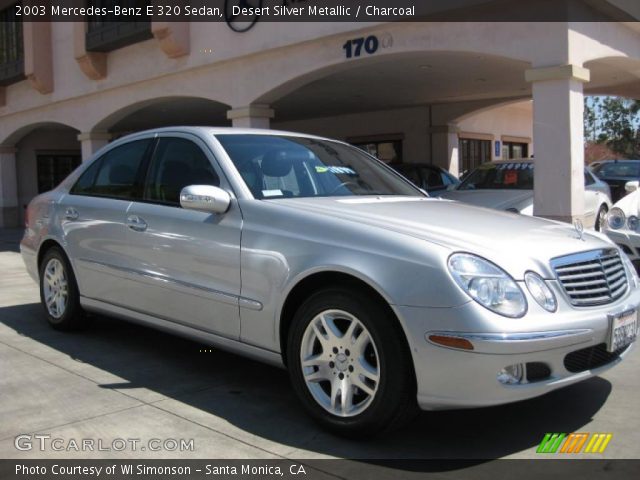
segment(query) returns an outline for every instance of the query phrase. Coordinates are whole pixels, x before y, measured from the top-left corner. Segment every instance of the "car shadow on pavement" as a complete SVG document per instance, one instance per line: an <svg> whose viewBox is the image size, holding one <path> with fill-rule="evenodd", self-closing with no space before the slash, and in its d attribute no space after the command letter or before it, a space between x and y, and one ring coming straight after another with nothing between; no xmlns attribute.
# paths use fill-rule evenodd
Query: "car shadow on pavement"
<svg viewBox="0 0 640 480"><path fill-rule="evenodd" d="M195 422L241 440L260 444L266 449L291 458L316 457L320 454L378 463L379 459L476 459L480 462L510 455L537 446L546 432L574 432L582 429L604 404L613 388L608 381L596 377L534 399L498 407L438 412L423 412L406 428L368 440L356 442L335 437L318 428L305 413L295 398L286 371L217 350L210 353L203 345L144 327L101 316L93 316L86 331L69 334L54 331L46 323L38 303L0 308L0 322L27 338L11 346L21 348L38 343L29 353L36 356L45 355L50 363L67 362L66 369L83 368L82 375L90 379L95 371L86 365L98 368L101 379L113 377L113 382L97 382L97 388L111 389L143 400ZM457 469L455 462L445 464Z"/></svg>

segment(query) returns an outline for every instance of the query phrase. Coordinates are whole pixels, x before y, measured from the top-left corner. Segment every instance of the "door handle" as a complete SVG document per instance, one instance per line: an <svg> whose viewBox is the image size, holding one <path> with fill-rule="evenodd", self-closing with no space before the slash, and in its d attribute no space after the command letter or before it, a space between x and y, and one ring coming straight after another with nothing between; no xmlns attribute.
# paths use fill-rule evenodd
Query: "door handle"
<svg viewBox="0 0 640 480"><path fill-rule="evenodd" d="M127 217L126 222L127 227L135 231L142 232L146 230L148 225L143 219L136 215L131 215Z"/></svg>
<svg viewBox="0 0 640 480"><path fill-rule="evenodd" d="M77 210L76 209L72 207L67 207L64 213L64 217L65 219L73 221L78 219L79 218L79 214Z"/></svg>

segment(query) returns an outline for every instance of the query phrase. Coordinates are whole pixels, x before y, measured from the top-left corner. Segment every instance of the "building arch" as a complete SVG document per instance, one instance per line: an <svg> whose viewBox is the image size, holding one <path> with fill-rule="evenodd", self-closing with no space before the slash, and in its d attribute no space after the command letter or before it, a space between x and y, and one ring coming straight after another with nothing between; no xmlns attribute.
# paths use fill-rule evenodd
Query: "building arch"
<svg viewBox="0 0 640 480"><path fill-rule="evenodd" d="M224 126L229 124L225 114L229 108L227 104L202 97L190 96L170 95L172 96L159 96L140 101L122 104L106 112L94 123L88 132L108 132L115 136L119 136L127 133L166 126L181 125L193 125Z"/></svg>

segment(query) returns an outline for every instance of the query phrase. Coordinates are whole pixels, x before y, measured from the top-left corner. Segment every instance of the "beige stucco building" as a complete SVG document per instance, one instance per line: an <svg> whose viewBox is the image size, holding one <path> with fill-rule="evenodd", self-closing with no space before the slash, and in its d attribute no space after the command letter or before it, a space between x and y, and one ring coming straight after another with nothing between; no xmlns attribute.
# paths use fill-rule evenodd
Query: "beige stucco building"
<svg viewBox="0 0 640 480"><path fill-rule="evenodd" d="M458 173L485 160L535 155L536 167L535 214L567 220L582 215L583 94L613 94L640 98L640 24L633 22L529 22L299 23L258 22L249 30L240 34L224 23L185 22L169 23L154 21L116 32L85 22L24 23L15 33L21 40L12 46L14 55L1 57L0 68L0 227L20 224L25 204L40 191L45 190L111 139L133 131L160 126L183 124L224 125L276 128L326 135L362 145L385 160L435 163ZM355 39L375 37L377 46L347 58L345 44ZM615 10L640 17L637 3L618 1Z"/></svg>

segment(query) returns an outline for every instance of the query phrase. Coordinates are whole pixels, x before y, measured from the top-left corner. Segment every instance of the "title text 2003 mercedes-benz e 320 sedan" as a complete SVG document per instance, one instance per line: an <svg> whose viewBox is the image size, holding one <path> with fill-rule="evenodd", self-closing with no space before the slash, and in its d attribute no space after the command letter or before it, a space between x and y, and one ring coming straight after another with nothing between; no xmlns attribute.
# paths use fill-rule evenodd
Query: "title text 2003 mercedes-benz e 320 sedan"
<svg viewBox="0 0 640 480"><path fill-rule="evenodd" d="M135 134L106 146L55 189L34 199L28 207L27 229L21 245L26 267L39 284L48 322L57 329L70 329L82 324L82 311L100 312L153 326L288 368L295 392L310 414L326 426L342 434L363 435L396 425L419 405L423 410L492 405L533 397L604 371L626 357L636 336L640 290L634 269L616 246L598 233L579 233L572 226L428 197L388 167L348 144L310 136L270 131L199 128L169 128Z"/></svg>

